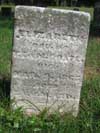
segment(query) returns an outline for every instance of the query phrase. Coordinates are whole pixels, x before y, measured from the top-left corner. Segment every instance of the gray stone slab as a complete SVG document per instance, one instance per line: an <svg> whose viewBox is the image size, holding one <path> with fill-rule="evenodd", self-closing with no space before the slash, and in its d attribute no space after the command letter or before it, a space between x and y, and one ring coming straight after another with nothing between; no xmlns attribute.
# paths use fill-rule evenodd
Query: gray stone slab
<svg viewBox="0 0 100 133"><path fill-rule="evenodd" d="M23 106L26 110L31 111L37 113L41 110L46 107L50 107L50 112L57 110L61 112L70 112L74 115L77 115L79 106L80 94L82 83L85 58L87 45L89 30L90 16L88 13L73 11L66 10L54 9L35 7L21 6L17 6L15 10L15 18L14 41L13 51L12 64L12 71L11 94L11 98L16 100L17 106Z"/></svg>

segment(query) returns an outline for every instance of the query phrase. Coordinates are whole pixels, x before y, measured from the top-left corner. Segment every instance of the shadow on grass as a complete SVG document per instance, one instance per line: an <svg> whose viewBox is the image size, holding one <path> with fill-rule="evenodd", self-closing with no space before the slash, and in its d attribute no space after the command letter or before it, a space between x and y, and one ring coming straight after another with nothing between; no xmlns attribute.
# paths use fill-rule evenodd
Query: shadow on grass
<svg viewBox="0 0 100 133"><path fill-rule="evenodd" d="M91 21L90 30L90 37L100 37L100 26L96 26L94 21Z"/></svg>
<svg viewBox="0 0 100 133"><path fill-rule="evenodd" d="M9 101L10 99L10 87L11 81L10 83L10 78L3 77L1 78L0 79L0 100L6 99L6 97Z"/></svg>
<svg viewBox="0 0 100 133"><path fill-rule="evenodd" d="M13 29L14 21L14 14L13 14L10 16L2 16L0 12L0 27L6 28L9 29L7 28L12 29Z"/></svg>

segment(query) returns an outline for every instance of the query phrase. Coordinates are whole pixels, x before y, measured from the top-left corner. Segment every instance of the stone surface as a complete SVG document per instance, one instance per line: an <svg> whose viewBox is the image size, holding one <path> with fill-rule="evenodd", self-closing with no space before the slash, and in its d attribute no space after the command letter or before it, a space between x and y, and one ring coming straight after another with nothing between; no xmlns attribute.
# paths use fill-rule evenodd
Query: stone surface
<svg viewBox="0 0 100 133"><path fill-rule="evenodd" d="M73 11L54 9L43 8L37 7L17 6L15 10L15 19L14 42L13 50L12 65L12 72L11 95L11 99L15 98L17 106L21 106L30 112L32 111L37 113L45 107L49 107L51 111L59 110L61 112L70 112L74 115L77 115L78 111L80 97L80 93L82 84L84 65L87 45L89 31L89 27L90 17L88 13Z"/></svg>

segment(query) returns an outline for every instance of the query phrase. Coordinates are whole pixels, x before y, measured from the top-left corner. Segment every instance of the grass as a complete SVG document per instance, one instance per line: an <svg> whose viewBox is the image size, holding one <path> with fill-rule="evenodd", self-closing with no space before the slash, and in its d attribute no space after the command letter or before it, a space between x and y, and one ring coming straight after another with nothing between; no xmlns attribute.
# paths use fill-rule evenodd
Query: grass
<svg viewBox="0 0 100 133"><path fill-rule="evenodd" d="M15 109L17 110L12 110L11 105L10 107L12 101L9 101L6 97L6 100L2 95L2 99L0 94L0 133L95 133L93 132L98 133L100 132L100 58L100 38L92 37L89 40L89 46L88 44L86 63L84 76L84 80L81 94L80 109L80 110L79 114L77 118L75 118L68 114L61 114L57 112L53 112L55 113L51 115L50 116L46 110L43 110L39 115L35 115L29 116L25 115L22 109L21 108ZM6 90L6 95L9 93L10 89L10 75L11 57L12 43L13 29L12 31L13 20L10 18L0 18L0 90Z"/></svg>
<svg viewBox="0 0 100 133"><path fill-rule="evenodd" d="M100 38L98 37L93 37L95 38L90 38L87 50L86 61L85 70L85 74L84 72L85 79L96 77L100 77Z"/></svg>
<svg viewBox="0 0 100 133"><path fill-rule="evenodd" d="M68 114L61 114L57 112L53 112L55 113L51 115L48 114L46 110L42 111L39 115L34 115L34 114L31 116L30 117L24 114L21 108L15 109L17 110L12 110L9 106L8 101L4 100L6 101L1 102L0 107L0 132L3 133L26 133L68 133L95 133L93 132L99 133L100 131L100 81L99 83L100 79L99 77L94 79L84 81L81 98L80 106L80 110L79 114L77 118L75 118Z"/></svg>
<svg viewBox="0 0 100 133"><path fill-rule="evenodd" d="M6 18L8 19L4 18L0 18L0 75L6 76L7 77L10 73L11 58L12 41L12 35L13 33L12 28L13 30L12 26L12 22L11 18Z"/></svg>
<svg viewBox="0 0 100 133"><path fill-rule="evenodd" d="M89 41L88 49L87 52L86 65L87 66L91 66L95 68L99 68L100 64L100 59L99 61L100 57L100 38L99 37L97 38L91 38Z"/></svg>

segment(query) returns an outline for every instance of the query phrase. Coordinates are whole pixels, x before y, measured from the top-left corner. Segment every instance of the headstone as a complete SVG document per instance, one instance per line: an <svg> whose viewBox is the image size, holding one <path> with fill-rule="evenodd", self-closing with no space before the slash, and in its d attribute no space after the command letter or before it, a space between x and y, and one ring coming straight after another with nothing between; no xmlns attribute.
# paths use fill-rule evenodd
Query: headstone
<svg viewBox="0 0 100 133"><path fill-rule="evenodd" d="M74 115L77 115L79 106L80 94L82 83L85 58L87 45L89 31L89 27L90 17L88 13L74 11L70 11L57 9L53 9L37 7L17 6L15 10L15 21L14 40L12 64L12 75L11 94L11 98L14 98L17 106L22 106L28 111L32 111L36 113L45 108L45 107L50 109L50 112L57 110L61 112L70 112Z"/></svg>

